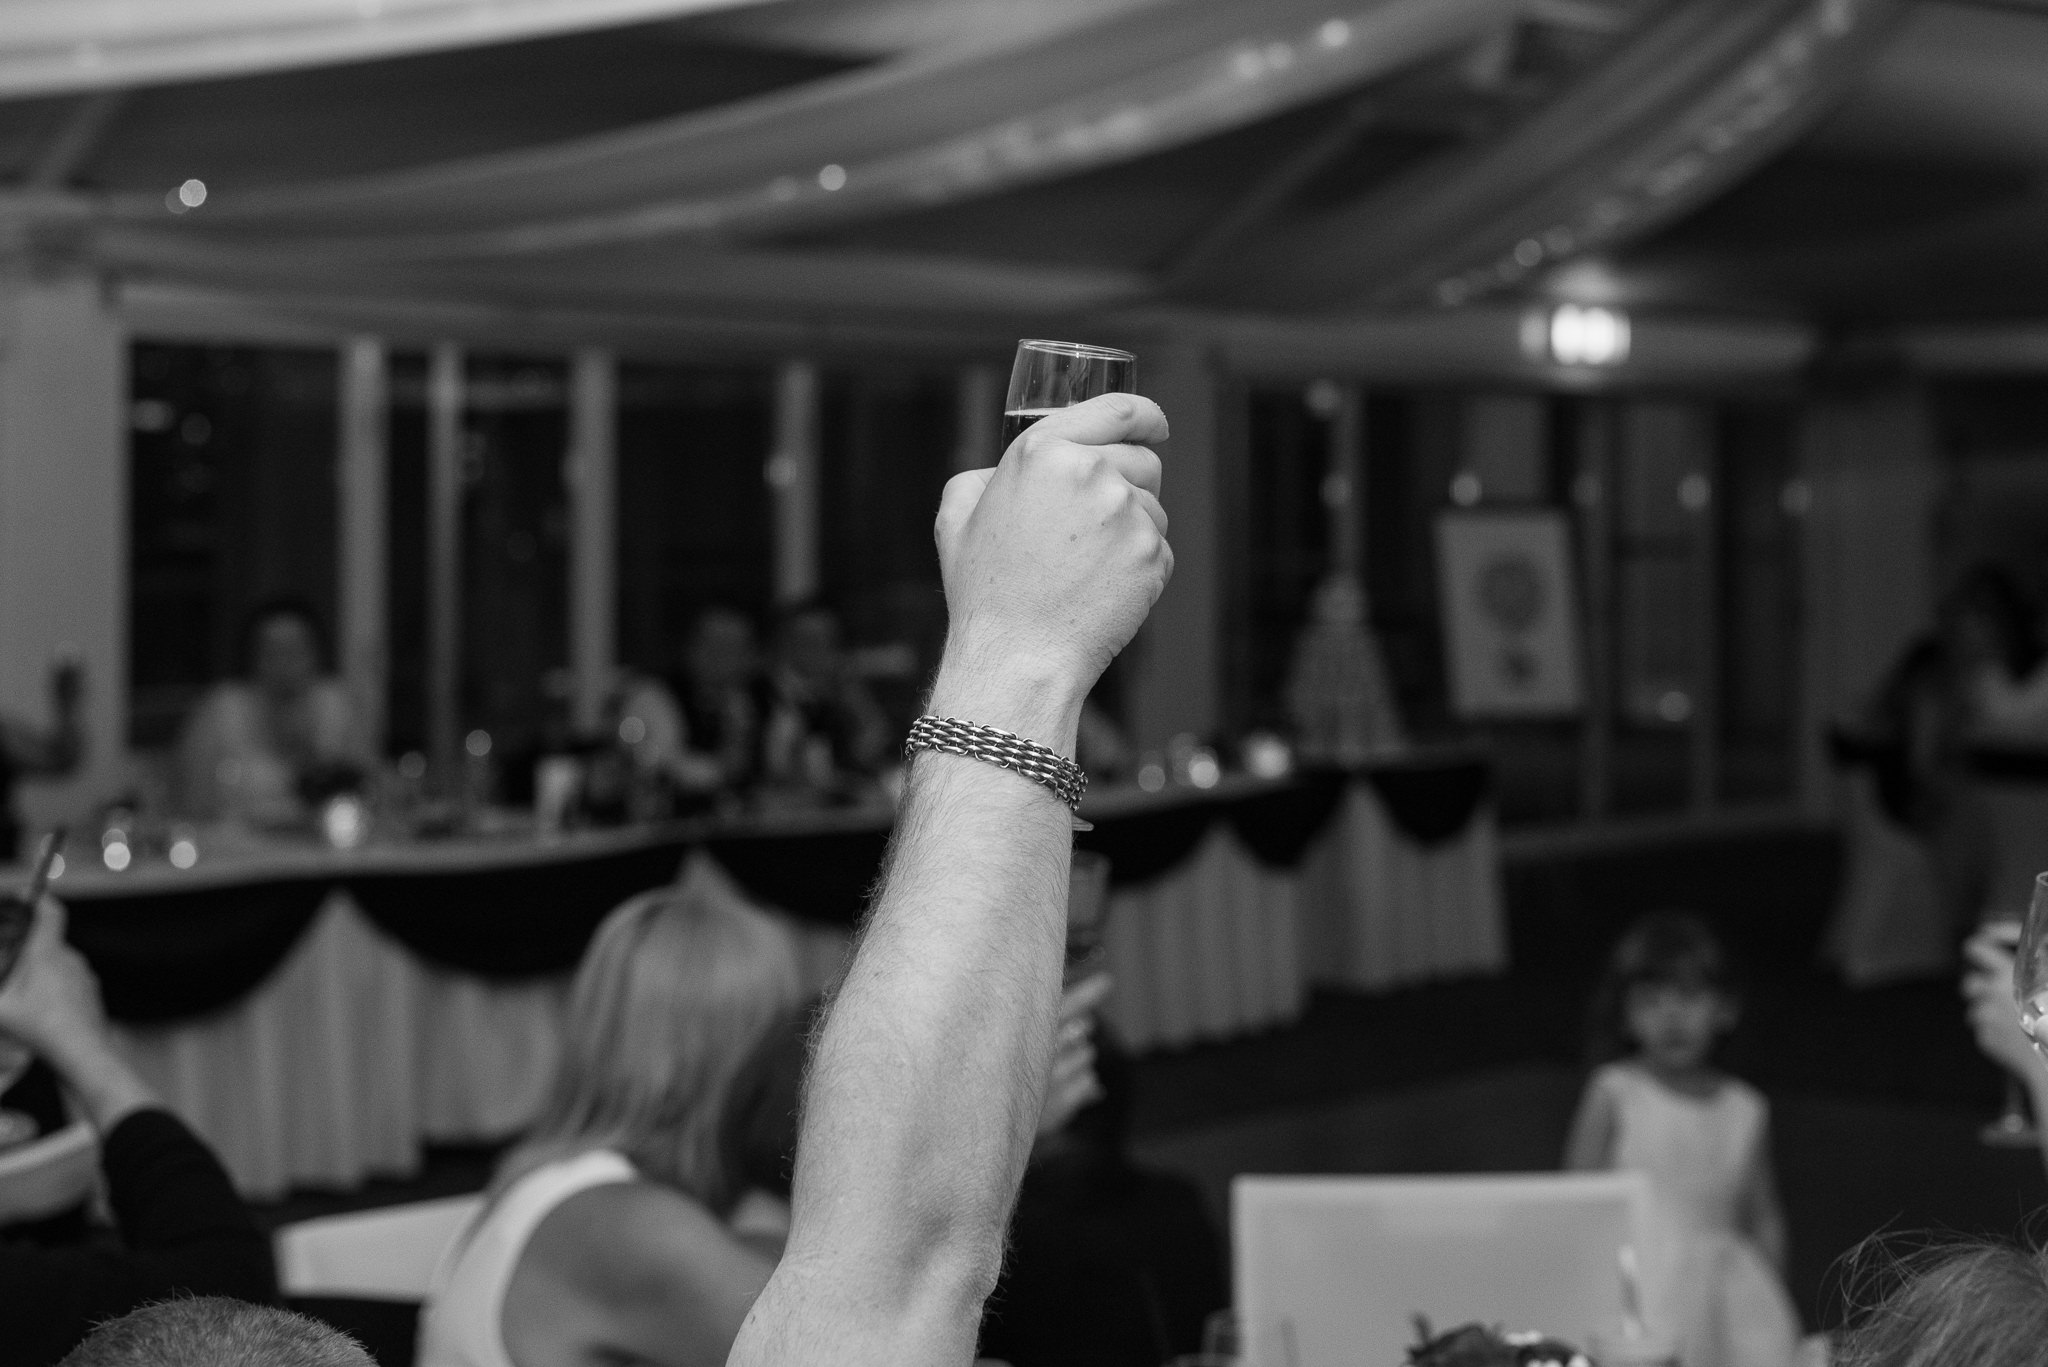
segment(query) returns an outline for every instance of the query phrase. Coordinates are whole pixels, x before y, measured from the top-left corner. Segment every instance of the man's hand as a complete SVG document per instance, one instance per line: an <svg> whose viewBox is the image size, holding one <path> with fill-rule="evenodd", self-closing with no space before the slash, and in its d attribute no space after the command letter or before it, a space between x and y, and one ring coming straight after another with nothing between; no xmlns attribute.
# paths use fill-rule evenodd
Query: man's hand
<svg viewBox="0 0 2048 1367"><path fill-rule="evenodd" d="M96 980L81 955L64 941L65 912L54 898L45 897L36 909L36 920L10 975L0 990L0 1034L18 1041L45 1059L76 1095L97 1128L105 1134L128 1112L154 1102L148 1089L119 1056L110 1038Z"/></svg>
<svg viewBox="0 0 2048 1367"><path fill-rule="evenodd" d="M1107 664L1132 637L1171 576L1174 559L1166 539L1167 518L1159 502L1161 462L1146 444L1167 436L1165 416L1148 398L1119 394L1100 397L1044 417L1016 439L996 468L955 475L945 489L935 528L948 606L950 635L932 711L1014 731L1069 752L1081 701ZM956 704L946 685L965 673L978 680L972 695ZM1005 696L987 696L991 683L1003 686Z"/></svg>

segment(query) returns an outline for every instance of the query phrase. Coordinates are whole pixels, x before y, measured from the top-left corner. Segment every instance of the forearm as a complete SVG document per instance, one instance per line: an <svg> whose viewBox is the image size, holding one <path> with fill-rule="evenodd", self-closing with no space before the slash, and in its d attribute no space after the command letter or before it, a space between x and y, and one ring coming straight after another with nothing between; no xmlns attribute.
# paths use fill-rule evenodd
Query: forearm
<svg viewBox="0 0 2048 1367"><path fill-rule="evenodd" d="M1043 786L981 761L925 752L914 761L886 877L858 955L817 1046L797 1171L789 1252L733 1360L861 1362L945 1342L969 1356L982 1300L994 1282L1009 1208L1030 1150L1058 1009L1071 831L1069 811ZM969 693L948 668L932 696L931 712L999 726L1070 754L1079 699L1013 678ZM827 1299L846 1308L836 1321L852 1333L827 1346L780 1337L777 1298Z"/></svg>

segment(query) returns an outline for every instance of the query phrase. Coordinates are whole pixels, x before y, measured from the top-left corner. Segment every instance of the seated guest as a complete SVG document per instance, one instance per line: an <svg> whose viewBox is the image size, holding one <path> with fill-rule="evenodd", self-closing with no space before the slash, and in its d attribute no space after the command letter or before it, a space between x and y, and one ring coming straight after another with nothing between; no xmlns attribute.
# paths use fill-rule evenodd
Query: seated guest
<svg viewBox="0 0 2048 1367"><path fill-rule="evenodd" d="M49 1247L0 1235L0 1367L48 1367L79 1342L96 1323L167 1296L201 1294L264 1300L276 1295L270 1243L243 1207L215 1156L161 1105L120 1056L110 1036L90 968L63 940L63 912L46 898L17 962L0 991L0 1037L25 1045L50 1065L100 1136L102 1169L120 1243Z"/></svg>
<svg viewBox="0 0 2048 1367"><path fill-rule="evenodd" d="M784 610L779 620L770 675L774 698L764 741L764 768L770 781L822 793L841 788L851 777L873 773L888 759L887 718L852 670L841 646L839 619L827 606L813 600Z"/></svg>
<svg viewBox="0 0 2048 1367"><path fill-rule="evenodd" d="M16 717L0 715L0 865L20 858L20 827L13 804L13 788L19 779L30 777L61 777L75 769L83 752L83 732L80 715L85 680L80 664L62 659L52 669L49 682L52 724L46 729Z"/></svg>
<svg viewBox="0 0 2048 1367"><path fill-rule="evenodd" d="M794 951L780 927L744 902L719 875L700 864L675 885L636 896L609 915L583 958L570 996L562 1064L538 1122L500 1167L486 1209L438 1275L420 1323L420 1367L509 1367L513 1363L629 1362L720 1365L779 1253L783 1212L744 1195L725 1145L722 1117L733 1082L766 1028L795 1002Z"/></svg>
<svg viewBox="0 0 2048 1367"><path fill-rule="evenodd" d="M711 607L696 618L679 675L667 681L643 675L628 679L615 703L619 739L641 771L659 774L680 793L695 795L744 789L756 778L761 766L761 742L771 700L751 620L736 608Z"/></svg>
<svg viewBox="0 0 2048 1367"><path fill-rule="evenodd" d="M1093 1059L1102 1095L1060 1128L1042 1133L1025 1174L1011 1227L1009 1256L983 1318L979 1352L1017 1367L1152 1367L1201 1348L1207 1319L1230 1302L1225 1247L1193 1183L1179 1176L1147 1169L1131 1161L1126 1146L1132 1083L1130 1062L1105 1038L1098 1038Z"/></svg>
<svg viewBox="0 0 2048 1367"><path fill-rule="evenodd" d="M187 1297L145 1306L99 1326L61 1362L60 1367L377 1367L367 1352L349 1336L308 1317L281 1309L217 1297Z"/></svg>
<svg viewBox="0 0 2048 1367"><path fill-rule="evenodd" d="M1144 444L1167 436L1159 407L1135 395L1106 395L1048 415L1010 445L998 468L957 474L946 486L935 529L949 618L947 644L926 706L958 724L962 753L920 748L909 768L883 876L856 953L818 1034L807 1078L787 1249L733 1344L732 1367L873 1367L970 1361L1055 1055L1066 931L1075 777L1069 770L1082 703L1106 665L1134 635L1173 572L1158 493L1162 463ZM1042 776L994 762L1032 745Z"/></svg>
<svg viewBox="0 0 2048 1367"><path fill-rule="evenodd" d="M218 684L202 700L185 727L179 754L179 801L186 814L199 819L237 822L257 828L286 828L302 824L311 816L305 786L327 772L368 766L348 696L338 681L324 676L320 622L310 606L296 600L278 599L254 609L244 631L242 662L248 677Z"/></svg>
<svg viewBox="0 0 2048 1367"><path fill-rule="evenodd" d="M1835 1367L2035 1367L2048 1358L2048 1250L1994 1242L1977 1242L1927 1248L1905 1258L1884 1257L1883 1277L1893 1285L1853 1321L1836 1345L1830 1359ZM1861 1250L1854 1258L1867 1262L1873 1255Z"/></svg>

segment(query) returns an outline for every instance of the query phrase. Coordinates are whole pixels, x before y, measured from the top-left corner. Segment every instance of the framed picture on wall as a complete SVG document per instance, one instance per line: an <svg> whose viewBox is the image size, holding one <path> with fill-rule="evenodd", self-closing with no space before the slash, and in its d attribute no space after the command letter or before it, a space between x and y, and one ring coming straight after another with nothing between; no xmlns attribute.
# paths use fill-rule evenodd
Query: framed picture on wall
<svg viewBox="0 0 2048 1367"><path fill-rule="evenodd" d="M1455 511L1441 515L1436 526L1440 602L1454 713L1472 719L1550 718L1576 715L1584 706L1580 635L1568 522L1558 509L1533 508Z"/></svg>

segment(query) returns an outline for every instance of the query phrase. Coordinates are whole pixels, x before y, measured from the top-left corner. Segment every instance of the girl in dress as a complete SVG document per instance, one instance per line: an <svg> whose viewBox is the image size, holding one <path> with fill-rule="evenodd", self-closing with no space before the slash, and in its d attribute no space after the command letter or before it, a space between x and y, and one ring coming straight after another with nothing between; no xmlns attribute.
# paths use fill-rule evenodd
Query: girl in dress
<svg viewBox="0 0 2048 1367"><path fill-rule="evenodd" d="M1780 1280L1786 1246L1785 1224L1771 1172L1767 1101L1756 1090L1712 1065L1715 1044L1736 1022L1739 1007L1724 953L1713 933L1696 916L1660 911L1638 921L1618 943L1594 1006L1595 1063L1572 1128L1565 1163L1573 1170L1636 1170L1648 1176L1652 1199L1639 1262L1649 1319L1677 1337L1685 1367L1787 1367L1799 1354L1800 1323Z"/></svg>

